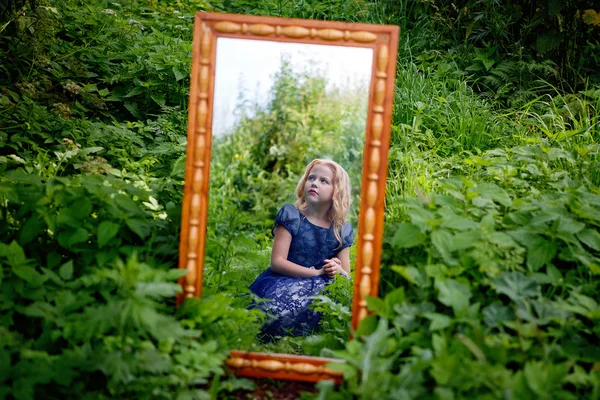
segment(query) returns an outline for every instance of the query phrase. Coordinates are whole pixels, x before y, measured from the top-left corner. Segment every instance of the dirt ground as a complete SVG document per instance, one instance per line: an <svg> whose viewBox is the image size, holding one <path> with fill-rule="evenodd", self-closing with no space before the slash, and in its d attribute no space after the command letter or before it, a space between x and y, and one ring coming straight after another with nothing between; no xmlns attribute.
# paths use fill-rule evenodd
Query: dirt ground
<svg viewBox="0 0 600 400"><path fill-rule="evenodd" d="M239 390L230 394L231 398L250 400L293 400L300 399L300 393L305 392L316 393L317 391L314 383L283 381L277 381L269 379L260 379L248 378L256 384L255 390L251 392Z"/></svg>

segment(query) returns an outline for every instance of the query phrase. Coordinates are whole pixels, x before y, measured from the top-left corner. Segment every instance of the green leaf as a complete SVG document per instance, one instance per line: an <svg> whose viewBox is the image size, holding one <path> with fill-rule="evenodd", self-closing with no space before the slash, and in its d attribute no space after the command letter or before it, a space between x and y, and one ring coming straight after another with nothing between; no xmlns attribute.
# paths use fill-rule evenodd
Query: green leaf
<svg viewBox="0 0 600 400"><path fill-rule="evenodd" d="M88 197L82 197L73 202L73 203L69 209L69 215L76 219L80 221L86 219L91 214L92 210L92 204Z"/></svg>
<svg viewBox="0 0 600 400"><path fill-rule="evenodd" d="M173 66L172 69L173 73L175 77L176 81L180 81L182 79L187 75L182 72L180 70L177 66Z"/></svg>
<svg viewBox="0 0 600 400"><path fill-rule="evenodd" d="M0 257L4 257L7 259L8 265L14 267L22 265L26 263L26 259L25 254L23 250L16 241L12 241L9 246L3 243L0 243Z"/></svg>
<svg viewBox="0 0 600 400"><path fill-rule="evenodd" d="M71 234L68 240L68 247L71 247L77 244L79 244L87 241L89 236L88 231L82 228L78 228Z"/></svg>
<svg viewBox="0 0 600 400"><path fill-rule="evenodd" d="M164 93L156 93L158 94L153 94L149 97L151 97L153 101L155 101L158 105L163 106L166 104L166 98Z"/></svg>
<svg viewBox="0 0 600 400"><path fill-rule="evenodd" d="M455 314L456 314L468 307L471 296L470 290L466 285L451 279L443 281L436 281L435 285L438 291L438 300L444 305L452 307Z"/></svg>
<svg viewBox="0 0 600 400"><path fill-rule="evenodd" d="M137 103L133 102L125 102L124 105L127 110L135 117L139 119L142 119L143 117L140 111L139 111Z"/></svg>
<svg viewBox="0 0 600 400"><path fill-rule="evenodd" d="M446 230L440 229L432 232L431 237L432 243L436 249L437 249L445 263L452 266L457 264L456 260L452 256L451 254L453 246L453 234Z"/></svg>
<svg viewBox="0 0 600 400"><path fill-rule="evenodd" d="M98 247L102 247L109 243L112 238L115 237L119 230L120 225L110 221L104 221L98 226L97 235Z"/></svg>
<svg viewBox="0 0 600 400"><path fill-rule="evenodd" d="M384 301L385 305L386 315L391 317L393 314L394 306L397 304L402 304L405 300L405 292L404 287L399 287L394 290L386 295Z"/></svg>
<svg viewBox="0 0 600 400"><path fill-rule="evenodd" d="M70 260L64 264L60 267L59 272L60 277L64 280L70 280L73 276L73 262L74 261Z"/></svg>
<svg viewBox="0 0 600 400"><path fill-rule="evenodd" d="M384 300L378 297L368 296L366 298L368 310L373 311L379 315L384 316L386 316L386 310Z"/></svg>
<svg viewBox="0 0 600 400"><path fill-rule="evenodd" d="M43 218L37 214L35 214L27 220L23 225L19 233L19 242L22 246L32 241L40 232L45 225Z"/></svg>
<svg viewBox="0 0 600 400"><path fill-rule="evenodd" d="M389 268L398 273L409 282L417 286L421 287L425 286L425 276L416 268L412 266L403 266L393 265Z"/></svg>
<svg viewBox="0 0 600 400"><path fill-rule="evenodd" d="M538 36L536 43L536 49L541 53L545 53L554 49L560 45L563 40L563 36L560 33L553 31L543 33Z"/></svg>
<svg viewBox="0 0 600 400"><path fill-rule="evenodd" d="M376 315L369 315L360 322L355 334L358 337L372 334L376 330L378 322L378 319Z"/></svg>
<svg viewBox="0 0 600 400"><path fill-rule="evenodd" d="M563 7L565 1L561 0L548 0L548 15L553 16L559 13Z"/></svg>
<svg viewBox="0 0 600 400"><path fill-rule="evenodd" d="M449 326L452 322L452 318L446 315L437 313L424 313L423 316L431 321L429 328L430 331L434 331L443 329Z"/></svg>
<svg viewBox="0 0 600 400"><path fill-rule="evenodd" d="M494 303L489 306L483 309L482 313L484 322L490 327L498 327L505 321L510 321L514 319L514 314L511 308L502 305L498 303Z"/></svg>
<svg viewBox="0 0 600 400"><path fill-rule="evenodd" d="M532 297L537 297L539 293L539 286L535 280L526 276L522 273L517 271L508 272L504 271L502 275L493 281L493 286L497 292L507 295L512 301L517 301Z"/></svg>
<svg viewBox="0 0 600 400"><path fill-rule="evenodd" d="M425 235L421 231L419 227L413 224L402 223L398 225L391 242L392 246L396 248L409 248L417 246L423 244L425 240Z"/></svg>
<svg viewBox="0 0 600 400"><path fill-rule="evenodd" d="M564 233L575 234L581 231L585 228L585 224L568 217L561 216L559 219L559 223L557 229L558 233Z"/></svg>
<svg viewBox="0 0 600 400"><path fill-rule="evenodd" d="M531 361L526 363L524 368L524 372L529 388L540 398L555 398L562 384L562 380L567 376L569 368L566 363L561 364Z"/></svg>
<svg viewBox="0 0 600 400"><path fill-rule="evenodd" d="M577 238L583 243L589 247L595 250L600 252L600 234L596 230L587 228L576 234Z"/></svg>
<svg viewBox="0 0 600 400"><path fill-rule="evenodd" d="M452 251L464 250L470 248L474 247L478 244L481 234L478 230L472 230L470 231L459 232L454 235L452 246Z"/></svg>
<svg viewBox="0 0 600 400"><path fill-rule="evenodd" d="M121 194L114 197L115 203L122 209L134 215L143 215L143 211L139 203L136 202L128 196Z"/></svg>
<svg viewBox="0 0 600 400"><path fill-rule="evenodd" d="M507 192L503 189L492 183L483 182L478 184L474 191L480 196L485 199L496 201L504 206L508 207L512 205L512 201L510 197Z"/></svg>
<svg viewBox="0 0 600 400"><path fill-rule="evenodd" d="M136 96L145 92L145 89L141 86L136 86L129 92L123 97L127 98Z"/></svg>
<svg viewBox="0 0 600 400"><path fill-rule="evenodd" d="M18 310L21 314L31 317L36 318L42 318L49 319L56 314L56 309L50 304L46 302L40 302L38 301L33 303L26 307L24 307Z"/></svg>
<svg viewBox="0 0 600 400"><path fill-rule="evenodd" d="M20 266L13 266L12 269L13 273L33 286L37 287L44 283L48 278L35 270L34 268L22 265Z"/></svg>
<svg viewBox="0 0 600 400"><path fill-rule="evenodd" d="M533 272L537 271L553 259L557 252L557 246L553 241L549 241L541 237L537 237L530 246L528 250L527 257L527 266L529 270Z"/></svg>
<svg viewBox="0 0 600 400"><path fill-rule="evenodd" d="M471 219L465 217L454 215L443 222L441 226L443 227L461 231L472 230L478 228L479 224Z"/></svg>
<svg viewBox="0 0 600 400"><path fill-rule="evenodd" d="M180 291L181 287L180 285L175 283L161 282L141 282L137 284L136 293L141 296L145 296L154 298L169 297L173 297Z"/></svg>
<svg viewBox="0 0 600 400"><path fill-rule="evenodd" d="M142 239L145 239L148 234L149 234L150 228L147 222L143 220L139 219L127 219L125 222L128 227Z"/></svg>

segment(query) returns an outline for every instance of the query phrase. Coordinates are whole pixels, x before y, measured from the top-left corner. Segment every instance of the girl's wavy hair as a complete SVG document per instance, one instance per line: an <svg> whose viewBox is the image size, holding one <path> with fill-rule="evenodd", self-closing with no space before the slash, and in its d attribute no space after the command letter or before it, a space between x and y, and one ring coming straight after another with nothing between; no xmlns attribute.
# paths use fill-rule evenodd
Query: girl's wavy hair
<svg viewBox="0 0 600 400"><path fill-rule="evenodd" d="M296 193L297 199L295 205L298 210L302 211L306 210L307 206L306 200L304 192L304 187L312 169L318 165L325 165L331 168L333 172L333 191L332 204L328 212L329 219L333 224L334 230L334 234L340 245L342 245L341 232L342 227L345 222L350 208L351 198L351 186L349 177L346 171L338 164L332 160L320 159L315 159L309 163L305 170L303 175L296 188Z"/></svg>

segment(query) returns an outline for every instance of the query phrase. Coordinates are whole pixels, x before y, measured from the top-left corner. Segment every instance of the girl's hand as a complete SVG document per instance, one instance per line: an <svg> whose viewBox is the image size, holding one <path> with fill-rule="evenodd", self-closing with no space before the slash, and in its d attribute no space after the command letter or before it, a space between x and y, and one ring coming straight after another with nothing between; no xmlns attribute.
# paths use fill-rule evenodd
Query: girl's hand
<svg viewBox="0 0 600 400"><path fill-rule="evenodd" d="M345 271L343 270L341 261L338 258L334 257L335 258L323 260L325 261L323 268L324 273L328 276L328 277L333 278L338 274L344 274Z"/></svg>

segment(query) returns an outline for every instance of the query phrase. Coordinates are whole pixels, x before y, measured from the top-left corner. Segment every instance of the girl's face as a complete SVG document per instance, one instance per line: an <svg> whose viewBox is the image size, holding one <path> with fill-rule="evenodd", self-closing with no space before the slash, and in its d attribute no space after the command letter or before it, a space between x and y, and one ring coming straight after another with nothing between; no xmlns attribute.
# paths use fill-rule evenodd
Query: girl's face
<svg viewBox="0 0 600 400"><path fill-rule="evenodd" d="M307 203L317 205L324 205L331 204L333 196L334 188L333 183L334 173L332 169L326 165L322 164L318 164L312 168L304 185L304 195Z"/></svg>

